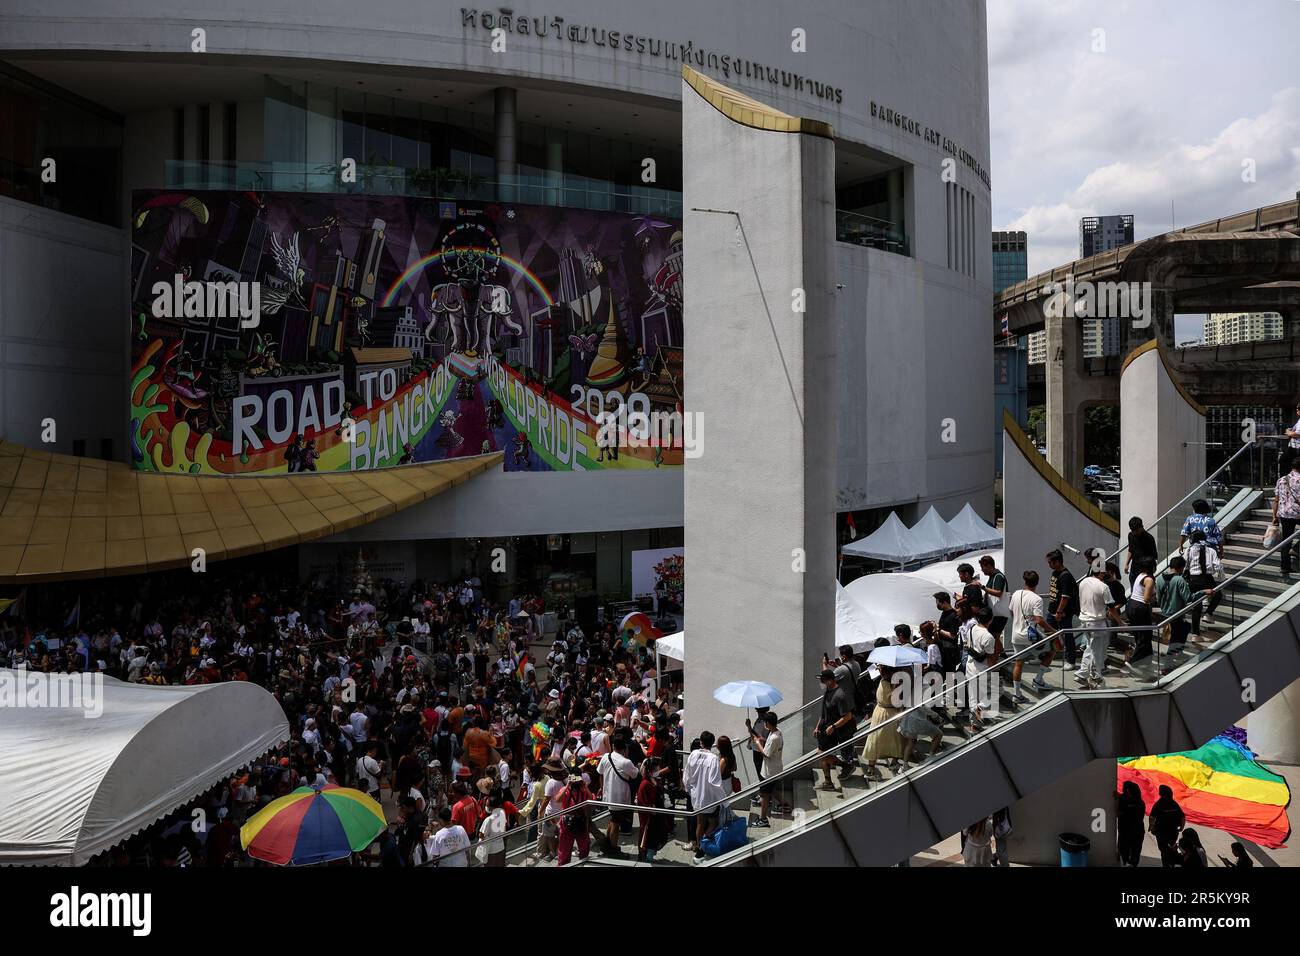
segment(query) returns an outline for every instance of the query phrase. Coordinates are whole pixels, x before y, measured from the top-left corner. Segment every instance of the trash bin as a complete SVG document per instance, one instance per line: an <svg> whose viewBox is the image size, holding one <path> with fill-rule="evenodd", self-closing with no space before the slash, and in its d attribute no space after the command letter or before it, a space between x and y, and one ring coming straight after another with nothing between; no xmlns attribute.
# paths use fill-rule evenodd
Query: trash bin
<svg viewBox="0 0 1300 956"><path fill-rule="evenodd" d="M1060 867L1086 867L1090 845L1090 840L1086 837L1076 833L1063 833L1059 835L1060 851Z"/></svg>

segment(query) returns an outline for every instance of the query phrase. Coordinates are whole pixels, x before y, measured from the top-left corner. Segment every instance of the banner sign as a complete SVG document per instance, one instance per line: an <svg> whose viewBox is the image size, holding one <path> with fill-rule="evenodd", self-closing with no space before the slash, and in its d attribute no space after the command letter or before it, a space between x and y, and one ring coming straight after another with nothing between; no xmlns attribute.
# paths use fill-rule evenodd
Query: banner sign
<svg viewBox="0 0 1300 956"><path fill-rule="evenodd" d="M556 207L379 196L221 191L137 191L132 198L132 459L137 469L220 475L359 470L504 451L506 470L576 470L680 467L682 394L682 241L680 221ZM629 421L678 422L675 436L616 444L600 426L616 419L623 430Z"/></svg>

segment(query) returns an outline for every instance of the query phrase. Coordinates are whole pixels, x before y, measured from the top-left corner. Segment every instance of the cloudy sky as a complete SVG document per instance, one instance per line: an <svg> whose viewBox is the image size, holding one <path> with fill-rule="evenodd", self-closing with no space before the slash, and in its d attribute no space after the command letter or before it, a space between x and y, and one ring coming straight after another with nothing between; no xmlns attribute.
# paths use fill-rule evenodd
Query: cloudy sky
<svg viewBox="0 0 1300 956"><path fill-rule="evenodd" d="M1028 232L1030 275L1077 258L1079 217L1096 214L1133 213L1137 240L1168 230L1292 198L1300 187L1300 71L1295 56L1300 37L1300 0L988 0L994 228ZM1254 182L1243 181L1243 161L1253 160Z"/></svg>

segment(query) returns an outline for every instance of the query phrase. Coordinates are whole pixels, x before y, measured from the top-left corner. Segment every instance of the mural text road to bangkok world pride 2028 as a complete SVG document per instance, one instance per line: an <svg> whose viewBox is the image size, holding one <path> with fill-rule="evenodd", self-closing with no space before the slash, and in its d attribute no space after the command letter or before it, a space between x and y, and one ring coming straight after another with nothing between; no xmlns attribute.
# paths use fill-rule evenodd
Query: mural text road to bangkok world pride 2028
<svg viewBox="0 0 1300 956"><path fill-rule="evenodd" d="M350 195L221 191L135 192L132 255L132 458L144 470L233 475L305 470L347 471L504 451L506 470L575 470L680 467L683 449L649 441L613 450L598 447L599 417L612 412L665 417L682 411L682 240L680 223L646 216L518 204ZM259 283L260 316L244 323L236 310L213 310L183 283ZM159 308L160 284L179 288L175 307Z"/></svg>

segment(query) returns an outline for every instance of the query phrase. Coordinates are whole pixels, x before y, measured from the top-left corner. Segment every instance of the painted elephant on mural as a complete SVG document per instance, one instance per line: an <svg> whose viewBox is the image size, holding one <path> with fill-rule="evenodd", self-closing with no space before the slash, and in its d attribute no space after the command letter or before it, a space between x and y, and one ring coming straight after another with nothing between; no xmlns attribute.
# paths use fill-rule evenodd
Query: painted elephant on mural
<svg viewBox="0 0 1300 956"><path fill-rule="evenodd" d="M425 305L422 295L420 301L429 317L426 333L428 340L448 343L452 352L480 354L490 354L494 338L500 333L498 321L512 334L521 334L524 330L514 319L512 298L508 288L495 284L467 285L460 283L444 283L433 288L430 302Z"/></svg>

